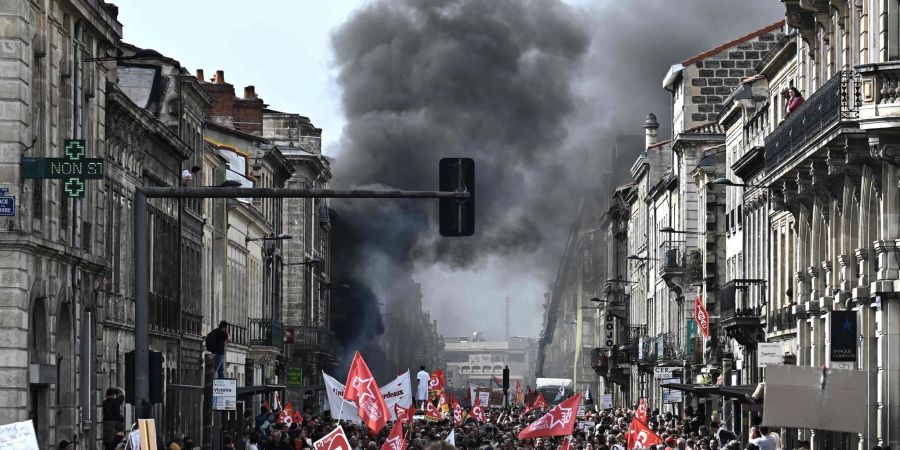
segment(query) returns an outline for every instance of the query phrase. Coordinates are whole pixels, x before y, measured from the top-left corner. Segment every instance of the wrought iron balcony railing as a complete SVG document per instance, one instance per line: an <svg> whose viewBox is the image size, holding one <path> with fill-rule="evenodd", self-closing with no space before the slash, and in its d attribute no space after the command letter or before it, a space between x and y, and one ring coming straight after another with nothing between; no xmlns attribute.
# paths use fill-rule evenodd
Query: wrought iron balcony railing
<svg viewBox="0 0 900 450"><path fill-rule="evenodd" d="M246 327L241 326L229 323L227 329L229 335L229 339L231 343L239 345L247 345L247 331Z"/></svg>
<svg viewBox="0 0 900 450"><path fill-rule="evenodd" d="M789 330L796 328L797 324L797 317L793 310L792 306L787 306L773 310L768 317L767 324L767 331L771 332Z"/></svg>
<svg viewBox="0 0 900 450"><path fill-rule="evenodd" d="M683 273L685 266L685 241L665 241L660 245L659 252L659 274L676 273Z"/></svg>
<svg viewBox="0 0 900 450"><path fill-rule="evenodd" d="M331 329L325 327L315 326L300 326L288 331L288 343L293 344L293 352L321 353L329 355L336 355L340 350L341 346L339 342Z"/></svg>
<svg viewBox="0 0 900 450"><path fill-rule="evenodd" d="M265 346L274 347L280 350L283 348L284 340L283 327L281 323L268 318L251 318L249 321L249 344L255 346Z"/></svg>
<svg viewBox="0 0 900 450"><path fill-rule="evenodd" d="M781 164L803 149L810 142L819 137L821 133L843 121L852 121L858 118L861 101L861 87L860 76L852 71L841 71L814 93L797 109L788 115L765 139L765 165L768 170Z"/></svg>
<svg viewBox="0 0 900 450"><path fill-rule="evenodd" d="M186 334L198 336L202 336L202 315L186 311L183 311L181 315L181 330Z"/></svg>

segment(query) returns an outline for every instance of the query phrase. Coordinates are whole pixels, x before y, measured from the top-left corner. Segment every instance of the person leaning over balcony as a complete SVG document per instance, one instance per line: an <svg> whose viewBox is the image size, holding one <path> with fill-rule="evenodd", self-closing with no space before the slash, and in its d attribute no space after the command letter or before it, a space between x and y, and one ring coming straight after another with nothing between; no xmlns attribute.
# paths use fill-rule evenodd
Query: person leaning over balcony
<svg viewBox="0 0 900 450"><path fill-rule="evenodd" d="M790 87L788 91L789 93L789 97L787 109L787 113L790 114L798 108L803 104L805 100L799 90L795 87Z"/></svg>
<svg viewBox="0 0 900 450"><path fill-rule="evenodd" d="M225 346L229 339L229 335L227 329L228 323L225 321L221 321L216 329L212 330L206 337L206 350L213 354L213 360L214 376L220 379L225 377L224 373L225 369Z"/></svg>

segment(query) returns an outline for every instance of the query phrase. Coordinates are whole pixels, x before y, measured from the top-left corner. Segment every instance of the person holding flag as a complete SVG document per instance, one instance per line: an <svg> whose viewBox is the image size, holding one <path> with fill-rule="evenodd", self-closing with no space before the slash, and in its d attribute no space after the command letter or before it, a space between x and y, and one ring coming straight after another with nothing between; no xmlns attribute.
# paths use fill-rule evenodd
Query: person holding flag
<svg viewBox="0 0 900 450"><path fill-rule="evenodd" d="M649 428L647 424L639 420L635 416L627 433L627 450L649 448L650 445L660 445L664 443L663 439ZM646 418L646 413L644 417Z"/></svg>
<svg viewBox="0 0 900 450"><path fill-rule="evenodd" d="M538 392L536 397L532 405L531 404L531 409L547 409L549 405L548 404L543 396L542 392Z"/></svg>
<svg viewBox="0 0 900 450"><path fill-rule="evenodd" d="M344 390L343 398L351 401L357 405L360 417L364 423L373 433L377 433L386 426L390 412L370 370L357 350L351 364L347 379L347 383Z"/></svg>
<svg viewBox="0 0 900 450"><path fill-rule="evenodd" d="M403 423L398 419L393 426L390 433L381 448L381 450L406 450L407 445L406 441L403 435Z"/></svg>
<svg viewBox="0 0 900 450"><path fill-rule="evenodd" d="M476 399L474 404L471 409L471 416L475 418L478 422L483 423L487 421L487 418L483 408L480 403L480 399Z"/></svg>

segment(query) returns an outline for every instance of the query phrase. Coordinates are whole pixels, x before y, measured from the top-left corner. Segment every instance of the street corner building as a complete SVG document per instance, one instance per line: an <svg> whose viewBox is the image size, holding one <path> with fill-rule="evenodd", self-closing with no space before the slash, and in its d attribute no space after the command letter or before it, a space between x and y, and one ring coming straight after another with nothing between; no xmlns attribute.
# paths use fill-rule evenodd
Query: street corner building
<svg viewBox="0 0 900 450"><path fill-rule="evenodd" d="M3 125L0 129L0 195L15 198L14 215L0 217L0 393L0 424L32 419L41 448L50 448L63 439L92 448L100 448L103 395L108 388L134 385L128 355L135 349L133 197L137 187L221 186L326 188L331 178L330 161L321 153L321 131L305 116L271 110L249 85L238 95L219 70L208 81L201 70L192 75L181 63L154 50L123 42L117 7L99 0L51 0L42 2L5 2L0 7L4 44L0 65L8 75L0 84ZM204 337L222 321L228 324L225 376L236 380L238 403L222 430L239 429L244 409L256 409L265 400L292 400L299 410L321 411L325 396L320 370L332 368L341 349L330 325L331 210L324 199L246 199L150 199L148 209L150 350L159 356L151 375L151 414L163 439L189 434L199 444L209 440L212 357L204 348ZM102 178L58 179L38 171L26 176L25 162L40 163L46 158L102 159ZM127 391L126 424L137 417Z"/></svg>
<svg viewBox="0 0 900 450"><path fill-rule="evenodd" d="M746 440L751 426L765 419L767 408L784 408L779 398L765 398L767 369L776 366L845 369L864 379L865 390L858 396L864 427L853 432L824 431L797 426L778 429L786 448L795 448L800 440L810 440L814 448L866 448L900 445L900 312L900 99L896 91L900 68L899 10L895 3L872 1L783 1L786 19L676 63L663 76L663 95L672 96L672 136L660 137L657 117L651 113L643 124L645 142L626 144L634 163L603 176L617 182L585 196L556 279L547 295L544 328L539 345L538 374L571 377L582 388L594 388L611 397L615 405L632 407L645 398L651 409L721 419Z"/></svg>

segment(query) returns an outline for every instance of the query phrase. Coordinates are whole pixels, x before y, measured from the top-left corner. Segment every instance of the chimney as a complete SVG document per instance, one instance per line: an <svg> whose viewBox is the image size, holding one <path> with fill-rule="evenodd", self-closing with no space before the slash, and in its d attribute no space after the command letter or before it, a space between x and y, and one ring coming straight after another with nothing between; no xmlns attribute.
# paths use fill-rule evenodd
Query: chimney
<svg viewBox="0 0 900 450"><path fill-rule="evenodd" d="M646 118L644 127L645 129L645 149L647 149L658 142L658 131L659 125L656 116L650 112Z"/></svg>
<svg viewBox="0 0 900 450"><path fill-rule="evenodd" d="M217 70L215 74L215 83L218 84L224 84L225 82L224 75L224 71L222 70Z"/></svg>
<svg viewBox="0 0 900 450"><path fill-rule="evenodd" d="M196 72L196 77L198 81L202 83L205 82L204 74L204 70L202 69L197 69Z"/></svg>
<svg viewBox="0 0 900 450"><path fill-rule="evenodd" d="M246 86L244 89L244 99L255 99L256 97L255 90L255 86L251 85L250 86Z"/></svg>

